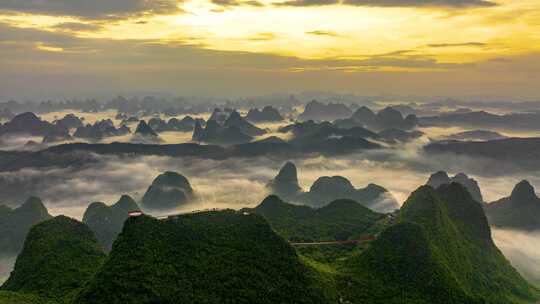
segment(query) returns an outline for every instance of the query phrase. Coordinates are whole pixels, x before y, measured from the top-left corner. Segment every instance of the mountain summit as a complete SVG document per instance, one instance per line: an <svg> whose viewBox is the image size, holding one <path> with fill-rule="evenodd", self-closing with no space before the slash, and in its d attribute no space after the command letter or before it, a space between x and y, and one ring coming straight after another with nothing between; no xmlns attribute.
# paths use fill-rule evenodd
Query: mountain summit
<svg viewBox="0 0 540 304"><path fill-rule="evenodd" d="M90 279L103 262L105 255L92 232L87 226L73 219L63 216L59 216L38 224L31 229L25 242L24 247L17 259L14 269L9 278L1 288L3 290L33 294L59 300L63 298L69 298L69 294L75 293Z"/></svg>
<svg viewBox="0 0 540 304"><path fill-rule="evenodd" d="M534 203L535 200L538 200L538 198L533 187L527 180L524 180L515 185L515 186L510 196L510 199L516 202L530 203Z"/></svg>
<svg viewBox="0 0 540 304"><path fill-rule="evenodd" d="M95 234L101 245L108 251L110 251L113 243L119 233L121 232L124 222L128 217L128 213L131 211L140 210L137 204L129 195L122 195L118 202L110 206L108 206L101 202L94 202L88 206L83 216L83 221Z"/></svg>
<svg viewBox="0 0 540 304"><path fill-rule="evenodd" d="M141 202L143 208L154 210L164 210L177 208L188 202L193 196L193 190L187 178L180 174L172 171L168 171L156 177L144 195Z"/></svg>
<svg viewBox="0 0 540 304"><path fill-rule="evenodd" d="M32 226L52 217L48 212L41 199L34 197L29 197L19 208L13 209L0 205L0 255L5 254L9 255L18 253L22 248L28 232Z"/></svg>
<svg viewBox="0 0 540 304"><path fill-rule="evenodd" d="M283 165L278 174L273 180L269 182L268 187L272 193L274 193L281 197L286 199L295 196L301 192L301 189L298 182L297 169L294 163L288 161Z"/></svg>
<svg viewBox="0 0 540 304"><path fill-rule="evenodd" d="M354 280L344 281L344 297L351 302L368 303L522 303L533 302L538 295L538 291L526 282L515 270L496 247L492 240L489 226L481 205L476 202L465 188L457 183L440 186L436 191L431 186L423 186L411 194L401 209L396 223L383 231L366 251L346 262L343 271L353 276Z"/></svg>
<svg viewBox="0 0 540 304"><path fill-rule="evenodd" d="M470 193L475 200L483 204L483 197L479 186L477 181L463 173L459 173L452 177L448 176L447 172L443 171L438 171L430 176L426 184L435 188L455 182L460 184L464 186Z"/></svg>
<svg viewBox="0 0 540 304"><path fill-rule="evenodd" d="M491 203L487 204L486 211L491 224L495 226L517 229L528 230L540 230L540 198L537 196L533 187L528 181L524 180L516 184L510 196Z"/></svg>

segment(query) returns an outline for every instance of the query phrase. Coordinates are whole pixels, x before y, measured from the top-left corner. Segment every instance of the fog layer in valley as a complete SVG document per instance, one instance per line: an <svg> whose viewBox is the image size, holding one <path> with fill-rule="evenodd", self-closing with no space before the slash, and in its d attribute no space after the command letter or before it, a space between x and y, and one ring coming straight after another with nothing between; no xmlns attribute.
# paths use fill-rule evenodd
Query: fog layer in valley
<svg viewBox="0 0 540 304"><path fill-rule="evenodd" d="M498 247L517 270L528 280L537 286L540 286L540 231L534 232L527 232L512 230L492 229L493 238Z"/></svg>
<svg viewBox="0 0 540 304"><path fill-rule="evenodd" d="M196 194L197 200L169 213L215 208L239 208L256 206L269 194L266 185L277 173L286 159L265 157L217 160L194 158L176 158L153 156L124 157L92 155L98 161L79 168L24 169L19 171L0 173L0 185L3 190L0 194L0 201L15 208L28 197L34 195L40 197L52 215L64 214L80 220L89 203L97 201L113 204L123 194L129 194L138 201L156 176L165 171L175 171L187 177ZM318 156L291 159L297 166L300 186L306 191L319 177L339 175L348 178L356 188L363 188L372 182L386 188L402 204L413 190L424 184L433 172L443 170L451 174L464 172L478 181L485 201L490 202L509 195L516 183L525 178L536 188L540 189L540 172L525 172L521 169L487 160L462 156L427 156L422 151L422 147L432 139L468 130L460 127L430 127L419 129L426 134L417 140L390 148L360 152L345 156L330 157ZM507 230L493 229L494 240L505 255L520 272L531 281L540 284L540 253L540 233L527 233ZM191 132L163 132L158 135L166 143L182 143L191 141ZM25 136L3 138L2 146L15 150L22 149L29 140L40 141L39 139ZM114 111L99 113L74 113L84 117L87 124L103 119L111 119L117 124ZM270 131L257 139L275 136L290 138L291 134L278 133L276 129L290 122L261 124L257 125ZM14 262L14 257L0 257L0 282L6 279ZM502 131L506 136L538 136L537 132ZM47 113L41 117L50 121L64 116L67 112ZM131 135L107 138L102 142L130 141Z"/></svg>

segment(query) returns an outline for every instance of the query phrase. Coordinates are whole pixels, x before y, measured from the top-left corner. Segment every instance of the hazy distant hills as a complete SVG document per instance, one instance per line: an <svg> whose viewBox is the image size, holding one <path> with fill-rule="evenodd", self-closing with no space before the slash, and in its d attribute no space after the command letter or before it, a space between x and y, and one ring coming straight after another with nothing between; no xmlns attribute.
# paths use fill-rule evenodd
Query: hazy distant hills
<svg viewBox="0 0 540 304"><path fill-rule="evenodd" d="M420 119L420 124L427 126L463 126L475 128L494 128L510 130L540 130L540 113L514 113L502 115L493 114L485 111L469 111L471 112L459 113L452 113L442 114L438 116L424 117Z"/></svg>
<svg viewBox="0 0 540 304"><path fill-rule="evenodd" d="M36 197L29 197L22 205L17 208L13 209L3 205L0 205L0 255L4 255L17 254L22 248L25 239L28 232L33 225L48 219L52 217L47 210L40 199Z"/></svg>
<svg viewBox="0 0 540 304"><path fill-rule="evenodd" d="M540 159L540 138L510 138L490 141L472 142L450 141L440 142L436 142L429 144L424 147L424 151L429 154L436 155L452 154L485 159L494 161L500 164L512 165L530 170L536 170L540 169L540 162L537 161Z"/></svg>
<svg viewBox="0 0 540 304"><path fill-rule="evenodd" d="M106 250L110 251L113 243L117 236L121 231L125 221L128 217L128 212L139 210L139 207L135 201L128 195L122 195L120 199L115 204L108 206L101 202L95 202L90 204L87 208L83 216L83 221L94 233L99 242Z"/></svg>
<svg viewBox="0 0 540 304"><path fill-rule="evenodd" d="M280 170L276 177L268 183L267 187L270 192L291 201L314 207L321 207L335 200L343 199L347 199L355 201L364 206L380 212L388 212L399 208L399 204L386 188L375 184L370 184L363 188L355 188L347 178L340 176L323 176L318 178L312 185L308 191L303 191L298 184L297 170L295 165L290 162L286 162Z"/></svg>
<svg viewBox="0 0 540 304"><path fill-rule="evenodd" d="M375 230L370 230L375 240L359 245L355 253L323 263L301 254L281 237L314 240L357 236L384 217L350 201L340 200L319 209L290 205L271 195L255 209L210 211L174 216L159 220L145 215L128 218L109 255L105 256L91 230L81 223L62 216L41 223L32 228L11 277L1 288L0 301L37 299L55 301L59 303L213 303L235 302L256 303L320 303L433 304L448 303L509 304L532 303L540 298L540 292L523 280L494 245L484 210L462 185L453 183L442 185L436 190L429 186L424 186L413 192L397 215Z"/></svg>
<svg viewBox="0 0 540 304"><path fill-rule="evenodd" d="M508 137L497 132L488 130L472 130L470 131L466 131L453 134L449 135L445 137L446 140L450 140L471 141L485 141L503 139Z"/></svg>
<svg viewBox="0 0 540 304"><path fill-rule="evenodd" d="M323 103L314 100L306 104L304 111L297 117L301 120L327 120L329 121L348 117L353 113L346 105L338 103L331 103L327 104Z"/></svg>
<svg viewBox="0 0 540 304"><path fill-rule="evenodd" d="M300 194L302 190L299 184L297 170L296 165L288 160L281 168L275 178L268 183L267 187L271 192L276 194L285 199L293 198Z"/></svg>
<svg viewBox="0 0 540 304"><path fill-rule="evenodd" d="M352 114L350 118L337 120L333 123L338 127L346 128L359 127L364 127L373 130L379 131L387 129L394 129L409 130L415 128L418 124L418 119L414 114L410 114L405 117L397 110L391 107L387 107L376 113L366 107L361 107Z"/></svg>
<svg viewBox="0 0 540 304"><path fill-rule="evenodd" d="M194 197L194 192L187 178L177 172L167 171L156 177L143 196L141 202L141 207L150 210L169 210L177 208L189 202Z"/></svg>
<svg viewBox="0 0 540 304"><path fill-rule="evenodd" d="M271 106L266 106L261 110L254 108L250 109L245 118L249 121L256 122L278 122L283 120L284 119L277 109Z"/></svg>
<svg viewBox="0 0 540 304"><path fill-rule="evenodd" d="M202 145L194 143L174 144L147 144L125 143L96 144L78 143L58 145L37 152L12 152L0 153L0 171L12 171L30 167L61 167L81 165L97 161L90 153L105 155L150 155L176 157L192 156L204 159L224 159L234 157L244 157L267 156L289 158L296 156L319 154L328 156L335 155L341 155L366 150L382 148L380 145L359 137L343 136L345 137L336 137L320 138L315 141L304 144L264 140L224 147L216 145Z"/></svg>
<svg viewBox="0 0 540 304"><path fill-rule="evenodd" d="M157 117L151 118L148 122L148 124L154 131L159 132L174 131L189 132L193 130L197 121L198 122L203 124L206 122L200 118L195 119L188 115L180 120L174 117L166 121L160 118L155 118Z"/></svg>
<svg viewBox="0 0 540 304"><path fill-rule="evenodd" d="M230 145L245 143L250 142L254 137L264 135L266 130L259 128L247 120L234 110L226 111L222 111L216 108L206 123L206 125L203 129L201 122L196 122L192 138L193 141L213 144Z"/></svg>
<svg viewBox="0 0 540 304"><path fill-rule="evenodd" d="M103 119L96 122L92 124L88 124L77 127L73 134L73 137L78 138L84 139L92 141L98 141L108 137L125 135L131 133L130 128L125 125L116 128L112 120L108 119Z"/></svg>
<svg viewBox="0 0 540 304"><path fill-rule="evenodd" d="M531 231L536 230L540 231L540 199L535 192L535 190L528 181L523 180L517 184L509 196L488 204L486 208L486 211L491 224L498 227L516 229L527 230Z"/></svg>
<svg viewBox="0 0 540 304"><path fill-rule="evenodd" d="M46 121L42 120L33 113L29 112L25 112L14 116L11 120L0 126L0 135L10 135L23 134L35 136L44 136L50 133L55 132L59 132L67 130L64 126L59 124L57 125L50 123Z"/></svg>

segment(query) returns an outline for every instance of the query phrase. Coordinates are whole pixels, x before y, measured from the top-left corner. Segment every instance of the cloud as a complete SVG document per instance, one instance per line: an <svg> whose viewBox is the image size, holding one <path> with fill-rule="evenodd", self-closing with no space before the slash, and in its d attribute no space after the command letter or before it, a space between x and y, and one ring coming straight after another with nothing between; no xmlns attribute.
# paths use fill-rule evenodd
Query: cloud
<svg viewBox="0 0 540 304"><path fill-rule="evenodd" d="M91 1L85 0L0 0L0 10L49 15L56 15L75 16L85 18L112 18L132 15L145 14L161 14L174 13L180 11L178 7L178 0L96 0Z"/></svg>
<svg viewBox="0 0 540 304"><path fill-rule="evenodd" d="M497 5L493 2L484 0L381 0L383 1L375 0L292 0L274 4L280 6L312 6L335 5L343 4L344 5L358 6L381 7L438 7L455 8L478 7L488 7Z"/></svg>
<svg viewBox="0 0 540 304"><path fill-rule="evenodd" d="M333 0L291 0L289 1L274 3L274 5L279 6L298 6L300 7L317 6L332 5L339 4L339 1Z"/></svg>
<svg viewBox="0 0 540 304"><path fill-rule="evenodd" d="M243 1L235 0L211 0L212 3L219 6L226 7L244 6L261 7L266 6L261 2L253 0L247 0Z"/></svg>
<svg viewBox="0 0 540 304"><path fill-rule="evenodd" d="M80 32L92 31L96 31L102 28L102 26L97 24L88 23L74 22L66 22L62 23L59 23L52 28L63 31Z"/></svg>
<svg viewBox="0 0 540 304"><path fill-rule="evenodd" d="M276 39L277 37L274 33L268 32L264 33L258 33L255 35L248 38L248 40L253 41L268 41Z"/></svg>
<svg viewBox="0 0 540 304"><path fill-rule="evenodd" d="M540 268L537 266L540 265L540 251L538 250L540 247L540 231L532 232L527 232L515 230L492 229L493 238L497 246L510 261L513 266L528 280L532 283L540 287Z"/></svg>
<svg viewBox="0 0 540 304"><path fill-rule="evenodd" d="M8 278L12 270L16 260L16 256L0 256L0 285L4 283Z"/></svg>
<svg viewBox="0 0 540 304"><path fill-rule="evenodd" d="M466 42L464 43L445 43L431 44L427 44L427 47L434 48L439 48L458 47L484 47L488 45L486 43L478 42Z"/></svg>
<svg viewBox="0 0 540 304"><path fill-rule="evenodd" d="M422 48L371 55L367 54L344 58L334 57L318 59L304 59L292 56L250 52L213 50L194 38L185 38L172 41L146 40L125 40L81 38L68 31L50 31L17 27L0 22L0 91L3 98L37 99L48 98L101 97L115 96L120 92L131 93L145 91L176 94L231 97L265 94L275 92L295 92L302 90L346 91L364 94L377 94L388 91L390 83L392 94L423 96L442 96L485 98L538 99L537 82L528 75L537 75L540 70L540 53L535 54L505 57L505 65L495 62L484 62L465 64L441 62L431 56L422 54ZM36 48L37 41L45 46L65 50L62 52L52 52Z"/></svg>
<svg viewBox="0 0 540 304"><path fill-rule="evenodd" d="M358 6L390 7L446 7L453 8L476 7L488 7L497 5L494 2L482 0L344 0L343 4Z"/></svg>
<svg viewBox="0 0 540 304"><path fill-rule="evenodd" d="M317 30L313 30L315 31L309 31L305 33L309 35L322 36L338 37L342 36L341 35L335 32L331 31Z"/></svg>

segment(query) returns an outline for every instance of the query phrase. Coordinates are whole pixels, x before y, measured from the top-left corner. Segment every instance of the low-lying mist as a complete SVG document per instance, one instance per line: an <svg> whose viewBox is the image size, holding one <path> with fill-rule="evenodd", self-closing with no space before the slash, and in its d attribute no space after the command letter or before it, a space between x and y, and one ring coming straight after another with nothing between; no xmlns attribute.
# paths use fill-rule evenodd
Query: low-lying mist
<svg viewBox="0 0 540 304"><path fill-rule="evenodd" d="M14 256L0 256L0 285L7 280L13 267L15 263L16 257Z"/></svg>
<svg viewBox="0 0 540 304"><path fill-rule="evenodd" d="M177 171L187 177L198 195L197 203L185 207L189 209L214 208L238 208L257 205L267 194L265 184L276 175L285 160L266 157L216 160L193 158L176 158L153 156L123 157L93 155L98 161L79 168L24 169L19 171L0 173L0 187L5 190L0 193L0 201L14 207L20 204L30 195L36 195L42 199L53 214L61 213L80 218L88 204L95 201L102 201L110 204L115 202L121 194L128 194L137 199L141 197L156 176L165 171ZM516 183L523 179L527 179L535 186L540 186L540 173L509 170L503 175L494 174L484 168L498 166L493 162L465 157L432 157L424 155L420 149L422 140L393 149L377 150L336 157L327 157L321 156L298 159L290 159L297 165L300 185L307 191L314 181L321 176L341 175L349 179L355 187L361 188L370 183L375 183L388 189L399 202L404 202L411 192L426 182L430 174L439 170L445 170L452 174L464 172L478 180L486 201L493 201L509 194Z"/></svg>
<svg viewBox="0 0 540 304"><path fill-rule="evenodd" d="M152 156L124 157L94 155L99 161L80 168L25 169L21 171L0 173L0 201L15 208L30 195L40 196L52 215L64 214L81 219L85 209L91 202L100 201L110 204L116 202L121 194L128 194L139 200L155 177L165 171L177 171L188 178L197 195L196 201L181 208L179 212L212 208L233 208L252 207L260 203L267 194L265 186L277 173L285 160L267 157L215 160L192 158L176 158ZM476 179L479 183L486 201L492 201L509 195L515 184L522 179L527 179L536 187L540 187L540 173L508 170L503 174L497 174L487 169L498 165L490 161L463 157L430 157L423 154L420 149L425 139L393 149L377 150L336 157L317 156L291 160L297 165L300 185L307 191L313 182L321 176L341 175L349 179L355 187L361 188L370 183L375 183L388 189L400 203L404 202L412 191L426 182L430 174L439 170L445 170L452 174L464 172ZM526 277L535 283L540 281L539 261L540 234L493 229L493 234L497 244L512 263ZM13 263L13 258L0 259L0 280L6 277Z"/></svg>
<svg viewBox="0 0 540 304"><path fill-rule="evenodd" d="M532 232L527 232L515 230L492 229L492 233L495 243L515 268L530 282L540 287L540 231Z"/></svg>

